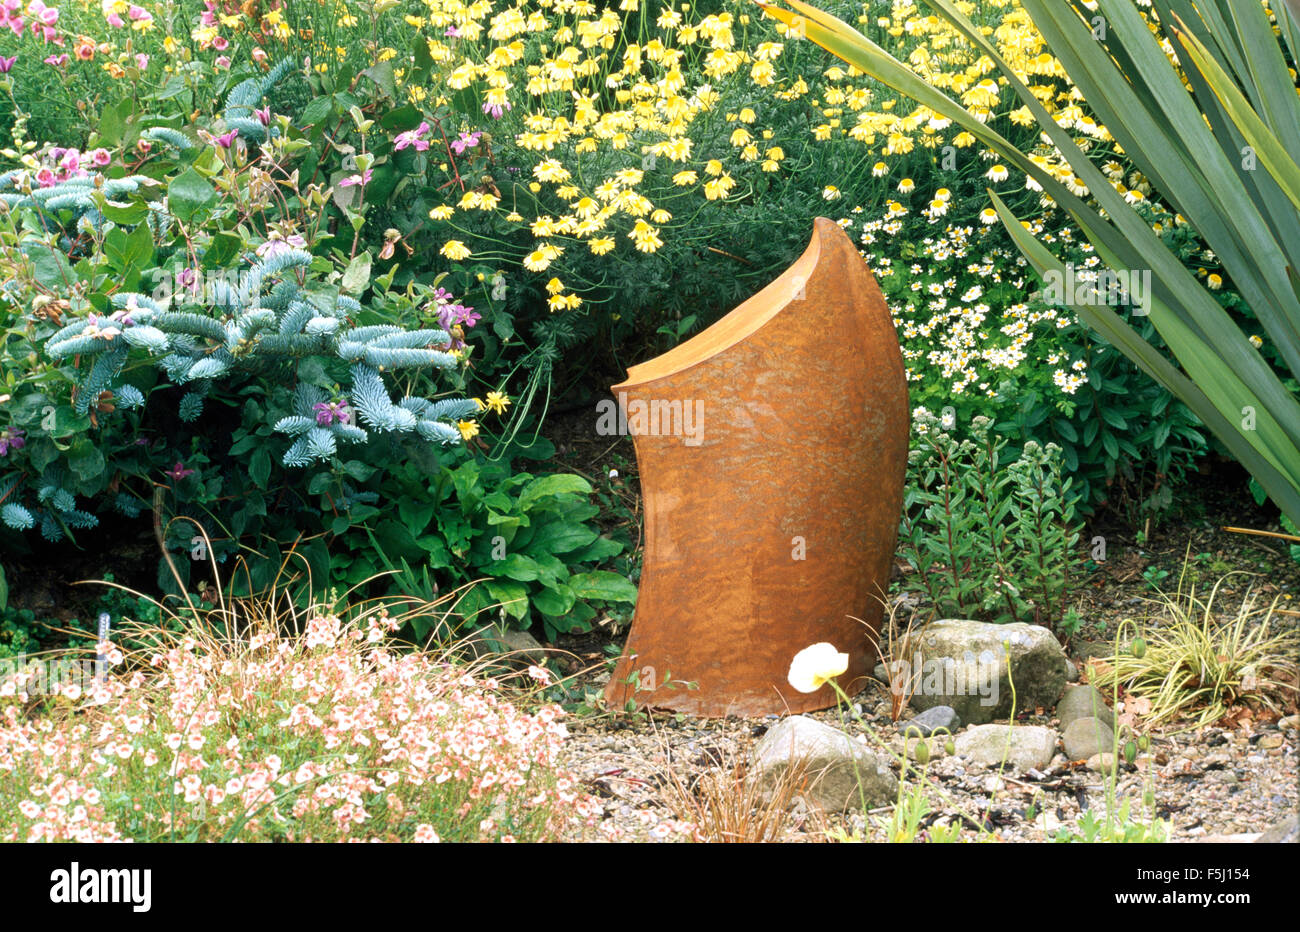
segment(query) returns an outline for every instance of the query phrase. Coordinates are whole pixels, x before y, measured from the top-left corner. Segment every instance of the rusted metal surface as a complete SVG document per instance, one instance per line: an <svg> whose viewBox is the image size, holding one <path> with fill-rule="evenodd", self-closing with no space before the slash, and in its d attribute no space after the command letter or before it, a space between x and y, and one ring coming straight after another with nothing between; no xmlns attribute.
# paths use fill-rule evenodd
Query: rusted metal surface
<svg viewBox="0 0 1300 932"><path fill-rule="evenodd" d="M792 690L786 679L793 654L815 642L828 641L852 658L841 685L867 675L875 657L870 639L878 628L894 552L903 491L910 414L902 358L886 303L855 246L835 223L819 217L808 249L783 275L707 330L660 357L638 366L613 390L634 442L645 505L645 550L638 602L627 644L605 696L617 708L628 703L716 717L810 711L835 704L829 686L809 695Z"/></svg>

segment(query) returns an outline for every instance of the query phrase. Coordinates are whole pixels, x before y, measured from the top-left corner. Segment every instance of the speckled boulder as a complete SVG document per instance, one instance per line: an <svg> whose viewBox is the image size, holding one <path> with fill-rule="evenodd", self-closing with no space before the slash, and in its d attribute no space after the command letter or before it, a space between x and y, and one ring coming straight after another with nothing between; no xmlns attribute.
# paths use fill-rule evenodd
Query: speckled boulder
<svg viewBox="0 0 1300 932"><path fill-rule="evenodd" d="M1055 636L1044 627L1019 623L998 625L969 620L945 619L929 624L914 641L914 652L911 657L897 658L894 663L906 663L912 687L911 706L919 711L942 705L951 707L964 723L980 724L1006 718L1012 710L1012 684L1014 680L1017 711L1055 706L1066 684L1067 659Z"/></svg>

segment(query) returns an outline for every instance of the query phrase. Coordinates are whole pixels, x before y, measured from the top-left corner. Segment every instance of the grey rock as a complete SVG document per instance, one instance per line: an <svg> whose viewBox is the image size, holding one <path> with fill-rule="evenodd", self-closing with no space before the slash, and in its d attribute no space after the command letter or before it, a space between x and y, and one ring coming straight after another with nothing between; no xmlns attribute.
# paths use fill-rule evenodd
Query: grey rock
<svg viewBox="0 0 1300 932"><path fill-rule="evenodd" d="M1086 765L1089 770L1100 773L1107 774L1115 773L1117 761L1116 755L1110 752L1101 752L1093 755L1087 759Z"/></svg>
<svg viewBox="0 0 1300 932"><path fill-rule="evenodd" d="M1043 770L1056 754L1057 735L1053 729L1042 726L1017 726L994 724L971 726L955 739L955 753L981 765L992 767L1000 765L1004 758L1009 766L1020 771L1032 769Z"/></svg>
<svg viewBox="0 0 1300 932"><path fill-rule="evenodd" d="M948 733L955 734L962 724L960 716L949 706L940 705L930 707L906 722L899 725L899 733L909 737L914 729L921 737L928 738L936 731L940 729L946 729Z"/></svg>
<svg viewBox="0 0 1300 932"><path fill-rule="evenodd" d="M1300 843L1300 816L1293 815L1265 831L1256 841L1260 843Z"/></svg>
<svg viewBox="0 0 1300 932"><path fill-rule="evenodd" d="M914 655L893 661L911 686L910 704L919 711L942 705L951 707L964 723L981 724L1009 716L1012 705L1012 680L1015 686L1016 707L1020 710L1055 706L1066 684L1067 658L1053 634L1043 627L1019 623L998 625L968 620L942 619L927 625L914 641Z"/></svg>
<svg viewBox="0 0 1300 932"><path fill-rule="evenodd" d="M1086 662L1089 658L1104 658L1113 655L1115 651L1115 645L1114 641L1098 640L1071 640L1073 652L1082 660Z"/></svg>
<svg viewBox="0 0 1300 932"><path fill-rule="evenodd" d="M466 650L477 660L498 656L515 666L539 665L545 662L547 652L545 647L526 631L504 629L498 625L490 625L475 632L467 641L465 645Z"/></svg>
<svg viewBox="0 0 1300 932"><path fill-rule="evenodd" d="M897 781L884 759L840 730L805 716L790 716L769 729L756 746L753 753L755 771L761 786L770 788L794 766L805 766L810 786L803 794L809 803L828 811L840 811L860 807L864 799L868 808L883 804L896 797Z"/></svg>
<svg viewBox="0 0 1300 932"><path fill-rule="evenodd" d="M1082 685L1068 687L1055 708L1062 730L1067 729L1072 722L1084 718L1098 718L1106 722L1113 731L1116 726L1115 715L1101 692L1091 685Z"/></svg>
<svg viewBox="0 0 1300 932"><path fill-rule="evenodd" d="M1077 666L1071 660L1067 659L1067 681L1073 683L1078 681L1080 676Z"/></svg>
<svg viewBox="0 0 1300 932"><path fill-rule="evenodd" d="M1114 733L1110 725L1101 719L1089 717L1076 719L1063 731L1063 743L1067 757L1072 760L1087 760L1097 754L1105 752L1114 753Z"/></svg>

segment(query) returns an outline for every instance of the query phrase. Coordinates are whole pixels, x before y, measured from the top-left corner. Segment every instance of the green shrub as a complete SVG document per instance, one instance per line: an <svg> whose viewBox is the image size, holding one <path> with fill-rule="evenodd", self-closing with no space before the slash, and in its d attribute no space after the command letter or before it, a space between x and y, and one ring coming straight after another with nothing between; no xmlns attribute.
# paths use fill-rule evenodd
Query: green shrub
<svg viewBox="0 0 1300 932"><path fill-rule="evenodd" d="M580 476L515 473L507 465L469 461L428 474L417 468L393 470L391 478L399 505L395 515L366 530L369 548L358 547L349 560L354 575L369 571L398 570L402 591L432 599L438 594L427 573L470 587L459 597L455 611L469 619L498 610L502 620L524 629L536 623L548 639L567 631L586 631L602 602L633 603L637 589L619 573L596 568L622 552L626 543L601 534L592 522L599 509L590 499L594 489ZM429 633L425 623L416 623L417 636Z"/></svg>
<svg viewBox="0 0 1300 932"><path fill-rule="evenodd" d="M1070 480L1062 477L1060 448L1027 443L1019 459L1007 462L1000 457L1008 442L992 433L990 419L978 416L971 422L970 439L954 438L955 423L944 424L923 408L915 411L915 445L909 456L909 472L900 531L900 548L913 572L906 577L905 588L927 600L935 617L973 618L995 622L1026 622L1054 628L1062 636L1073 632L1079 621L1067 608L1071 587L1079 576L1082 560L1078 551L1081 529L1068 495Z"/></svg>
<svg viewBox="0 0 1300 932"><path fill-rule="evenodd" d="M385 522L388 515L417 510L426 488L387 481L388 470L415 466L432 476L463 462L462 442L478 434L482 401L437 396L469 388L467 335L480 316L453 298L433 272L395 286L396 265L380 271L384 252L359 248L370 208L365 195L385 169L363 143L371 121L353 105L339 115L362 143L350 171L328 172L336 184L306 183L314 142L263 104L287 72L284 65L232 85L217 121L208 125L133 116L91 137L118 145L69 168L65 151L39 149L34 166L0 173L0 264L9 279L0 295L0 385L7 397L0 413L0 535L17 550L29 548L21 532L37 527L47 542L73 538L109 513L152 522L167 551L159 566L159 585L174 592L190 585L193 567L237 559L246 572L225 574L244 594L266 588L282 575L284 551L295 543L315 586L353 586L404 559L435 586L470 581L453 546L440 542L441 561L407 549ZM551 566L535 589L553 632L588 620L590 598L628 599L630 586L612 587L587 553L576 577L579 593ZM504 519L526 527L529 509L564 505L571 527L588 524L591 507L535 494ZM399 551L353 561L380 539ZM532 598L508 605L519 622L532 617ZM474 486L448 482L437 504ZM497 588L511 596L521 581L504 576ZM488 559L488 576L510 567Z"/></svg>

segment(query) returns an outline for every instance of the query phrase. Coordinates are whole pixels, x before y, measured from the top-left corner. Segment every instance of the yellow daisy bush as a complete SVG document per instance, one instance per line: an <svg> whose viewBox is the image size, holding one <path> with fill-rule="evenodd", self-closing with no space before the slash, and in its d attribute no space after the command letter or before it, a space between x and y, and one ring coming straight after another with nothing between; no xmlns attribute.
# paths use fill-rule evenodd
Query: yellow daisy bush
<svg viewBox="0 0 1300 932"><path fill-rule="evenodd" d="M980 280L1022 279L1021 263L982 244L1001 232L986 202L972 204L959 180L943 181L930 168L954 157L965 167L967 182L1023 197L1032 223L1055 209L1024 173L1001 163L947 117L881 88L852 67L835 63L742 0L725 0L706 14L690 3L667 5L652 17L634 0L598 5L592 0L420 0L366 4L324 0L308 8L269 4L236 8L155 41L179 67L192 46L215 53L221 43L255 41L273 59L290 50L333 75L347 58L357 73L379 62L391 69L395 107L411 101L430 124L429 183L418 217L448 263L483 262L533 278L538 306L557 313L601 306L594 293L602 274L575 274L575 268L607 268L606 281L620 282L624 263L669 263L685 250L727 245L713 236L775 192L795 189L822 211L859 206L871 220L854 228L879 275L969 251ZM1039 139L1032 114L1006 86L992 62L916 1L863 4L857 27L928 82L1006 132L1025 136L1029 157L1081 197L1088 193L1057 152ZM952 392L983 392L1000 369L1014 368L1037 351L1030 342L1045 323L1017 303L1002 313L965 288L931 293L923 286L914 311L897 318L912 380L936 371ZM1157 209L1149 184L1132 170L1016 0L957 0L1054 119L1097 158L1108 179L1135 205ZM872 243L893 241L904 223L925 223L933 230L917 256L898 259ZM453 156L443 141L477 133L483 141ZM1085 376L1062 361L1058 386L1066 393ZM481 161L505 150L508 168ZM1152 219L1171 228L1180 221L1171 215Z"/></svg>

